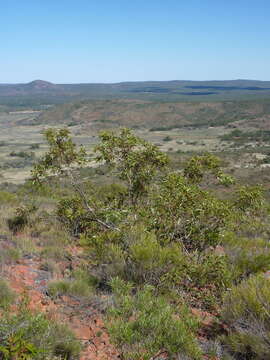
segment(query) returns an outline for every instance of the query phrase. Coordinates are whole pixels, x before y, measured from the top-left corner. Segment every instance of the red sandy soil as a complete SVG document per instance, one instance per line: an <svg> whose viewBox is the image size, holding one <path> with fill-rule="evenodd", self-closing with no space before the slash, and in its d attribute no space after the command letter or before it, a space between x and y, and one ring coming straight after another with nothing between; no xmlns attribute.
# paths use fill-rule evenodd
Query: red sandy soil
<svg viewBox="0 0 270 360"><path fill-rule="evenodd" d="M82 343L84 347L79 360L109 360L119 359L120 357L114 346L110 345L109 337L104 326L102 319L102 315L99 310L95 309L95 305L82 305L79 300L64 296L60 299L54 301L46 295L46 289L48 281L51 280L49 273L40 269L40 258L37 256L33 256L22 260L18 263L9 265L5 265L4 271L4 275L9 281L11 287L20 295L25 294L29 297L29 305L31 309L45 312L49 318L52 318L67 324L74 332L77 337Z"/></svg>

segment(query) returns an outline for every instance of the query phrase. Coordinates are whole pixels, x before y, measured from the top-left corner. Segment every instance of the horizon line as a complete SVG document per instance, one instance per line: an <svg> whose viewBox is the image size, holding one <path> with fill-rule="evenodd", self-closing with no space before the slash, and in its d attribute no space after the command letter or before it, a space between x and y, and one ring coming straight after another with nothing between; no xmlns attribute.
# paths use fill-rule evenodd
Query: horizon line
<svg viewBox="0 0 270 360"><path fill-rule="evenodd" d="M270 80L253 79L243 78L241 78L236 79L214 79L208 80L210 79L202 80L179 79L167 80L126 80L114 82L55 82L47 80L40 79L36 79L26 82L0 82L0 85L25 85L33 83L39 81L49 83L55 85L86 85L90 84L97 85L113 85L127 83L136 83L157 82L215 82L236 81L247 81L266 82L270 82Z"/></svg>

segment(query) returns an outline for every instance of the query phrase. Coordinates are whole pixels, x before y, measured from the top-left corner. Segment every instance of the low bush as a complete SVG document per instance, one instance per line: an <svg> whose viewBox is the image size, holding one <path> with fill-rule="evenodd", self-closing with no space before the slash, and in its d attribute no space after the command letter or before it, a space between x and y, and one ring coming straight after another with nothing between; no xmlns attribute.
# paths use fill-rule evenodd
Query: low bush
<svg viewBox="0 0 270 360"><path fill-rule="evenodd" d="M37 210L36 206L32 205L30 206L21 206L16 209L16 215L13 217L8 219L7 222L9 229L15 234L20 231L21 231L30 223L31 215Z"/></svg>
<svg viewBox="0 0 270 360"><path fill-rule="evenodd" d="M232 273L226 257L222 255L218 255L211 251L209 252L205 252L201 254L193 254L191 257L189 263L187 260L187 269L185 278L182 279L182 287L184 291L184 295L186 300L191 306L203 308L209 310L215 309L220 301L223 294L232 284Z"/></svg>
<svg viewBox="0 0 270 360"><path fill-rule="evenodd" d="M155 286L156 291L160 294L180 297L184 297L195 306L199 305L204 308L211 308L220 297L225 289L231 285L232 278L231 269L226 256L217 254L211 249L201 253L194 252L188 253L184 250L181 243L175 243L161 244L154 232L150 232L141 225L137 225L129 228L129 232L124 228L119 231L109 231L93 236L89 235L84 239L84 243L87 247L91 260L95 265L91 270L98 280L100 285L108 284L110 279L117 276L126 281L131 281L138 286L145 284Z"/></svg>
<svg viewBox="0 0 270 360"><path fill-rule="evenodd" d="M42 313L32 313L23 305L21 305L17 314L6 312L1 316L0 331L0 358L9 360L14 359L23 359L28 360L32 359L39 360L51 359L55 357L62 359L72 360L79 359L79 355L81 348L80 344L75 338L73 334L65 325L56 323L47 319Z"/></svg>
<svg viewBox="0 0 270 360"><path fill-rule="evenodd" d="M20 259L22 255L22 253L21 249L19 249L11 247L8 247L4 249L1 249L0 256L0 265L14 263Z"/></svg>
<svg viewBox="0 0 270 360"><path fill-rule="evenodd" d="M34 152L30 152L30 153L22 151L18 152L12 151L9 155L12 157L17 157L29 159L34 159L35 157L35 156Z"/></svg>
<svg viewBox="0 0 270 360"><path fill-rule="evenodd" d="M168 142L174 140L169 136L167 136L162 139L164 142Z"/></svg>
<svg viewBox="0 0 270 360"><path fill-rule="evenodd" d="M40 254L43 259L48 259L58 261L60 261L68 258L68 254L67 251L60 246L54 245L56 246L48 246L43 248Z"/></svg>
<svg viewBox="0 0 270 360"><path fill-rule="evenodd" d="M231 263L232 267L232 271L235 280L237 279L246 277L256 273L265 272L270 270L270 245L267 239L253 237L251 238L237 236L233 233L230 232L224 235L223 244L230 263Z"/></svg>
<svg viewBox="0 0 270 360"><path fill-rule="evenodd" d="M13 291L11 290L6 281L0 278L0 308L6 308L14 301L15 297L15 295Z"/></svg>
<svg viewBox="0 0 270 360"><path fill-rule="evenodd" d="M174 269L179 269L184 273L184 269L186 266L186 259L180 246L176 244L174 244L167 246L161 246L154 233L147 233L141 228L136 228L132 231L137 234L137 238L130 247L129 262L125 274L128 279L140 284L146 283L155 286L160 287L164 286L163 278Z"/></svg>
<svg viewBox="0 0 270 360"><path fill-rule="evenodd" d="M40 144L36 143L35 144L31 144L30 147L31 150L35 150L40 148Z"/></svg>
<svg viewBox="0 0 270 360"><path fill-rule="evenodd" d="M270 341L270 280L264 275L253 276L234 287L225 295L222 315L223 319L229 327L229 335L222 338L224 343L231 353L242 359L264 360L270 358L270 349L269 345Z"/></svg>
<svg viewBox="0 0 270 360"><path fill-rule="evenodd" d="M65 295L70 295L78 297L89 297L92 295L93 291L92 287L85 281L82 279L62 279L64 280L59 280L50 282L48 285L48 292L50 296L54 298Z"/></svg>
<svg viewBox="0 0 270 360"><path fill-rule="evenodd" d="M52 276L60 276L61 272L60 268L56 262L55 261L55 260L48 259L43 261L42 261L39 267L40 270L49 272Z"/></svg>
<svg viewBox="0 0 270 360"><path fill-rule="evenodd" d="M111 284L114 294L114 304L108 312L107 324L112 341L120 348L123 355L123 359L130 360L149 360L154 356L162 349L169 354L170 357L178 355L185 355L195 360L201 358L201 353L195 338L195 332L199 326L197 320L192 317L185 306L181 307L180 311L176 311L166 300L161 297L155 295L153 286L145 286L142 290L138 290L136 294L132 296L133 289L131 284L116 278L112 280Z"/></svg>

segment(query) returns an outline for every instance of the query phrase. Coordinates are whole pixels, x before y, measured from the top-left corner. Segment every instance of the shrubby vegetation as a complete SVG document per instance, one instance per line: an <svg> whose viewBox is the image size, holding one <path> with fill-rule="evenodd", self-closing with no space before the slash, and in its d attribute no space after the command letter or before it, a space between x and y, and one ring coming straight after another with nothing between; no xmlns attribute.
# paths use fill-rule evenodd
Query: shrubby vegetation
<svg viewBox="0 0 270 360"><path fill-rule="evenodd" d="M91 297L92 291L91 286L85 281L82 279L71 279L73 280L67 279L69 280L60 280L49 283L48 287L48 291L49 295L55 298L56 297L64 295L70 295L78 297L87 298Z"/></svg>
<svg viewBox="0 0 270 360"><path fill-rule="evenodd" d="M0 308L6 308L14 301L15 295L8 285L6 281L5 280L0 278Z"/></svg>
<svg viewBox="0 0 270 360"><path fill-rule="evenodd" d="M18 157L28 159L34 159L35 155L34 152L30 152L30 153L22 151L18 152L12 151L9 155L12 157Z"/></svg>
<svg viewBox="0 0 270 360"><path fill-rule="evenodd" d="M132 285L116 278L111 281L112 289L115 295L115 303L108 313L108 327L112 338L122 351L124 359L149 359L156 355L160 350L165 349L169 356L180 354L185 355L195 360L201 358L201 353L194 335L194 333L198 327L198 322L190 315L188 310L185 306L181 306L178 312L164 298L155 296L154 288L150 286L145 286L134 295L132 295Z"/></svg>
<svg viewBox="0 0 270 360"><path fill-rule="evenodd" d="M24 297L21 301L16 312L10 310L6 307L13 303L14 295L6 283L1 280L0 285L0 307L5 306L5 311L1 313L0 332L0 358L4 360L21 359L27 360L29 359L44 360L49 358L74 360L79 358L79 354L81 349L80 343L76 340L73 334L67 327L56 322L48 319L41 313L31 312L28 307L28 299Z"/></svg>
<svg viewBox="0 0 270 360"><path fill-rule="evenodd" d="M225 295L222 315L224 320L229 326L229 336L223 337L223 341L233 354L240 358L249 359L256 359L261 360L269 358L270 354L269 340L270 315L269 317L270 299L269 277L260 275L253 276L248 279L243 281L240 285L233 287L229 293Z"/></svg>
<svg viewBox="0 0 270 360"><path fill-rule="evenodd" d="M38 209L27 206L17 208L16 215L8 219L9 229L15 234L30 227L47 246L41 253L44 259L43 268L53 268L52 260L69 256L61 249L68 243L80 244L84 251L84 271L72 272L62 280L49 283L48 294L55 299L64 295L90 299L96 290L109 298L106 317L109 333L124 359L152 359L161 352L173 358L199 359L208 354L198 336L204 325L201 318L194 314L194 308L211 314L216 318L215 329L206 340L217 349L215 355L219 359L266 359L269 354L267 315L267 285L270 280L262 275L270 269L269 225L268 221L269 209L262 186L242 186L231 176L223 172L223 161L211 154L197 155L182 163L182 167L171 169L168 157L155 146L139 138L126 128L116 132L107 131L100 133L99 142L95 149L95 159L102 167L99 178L106 173L106 183L94 184L85 169L89 158L84 148L76 148L67 129L54 130L49 128L45 134L50 148L32 170L32 185L24 189L48 198L53 188L54 221L61 227L62 232L43 230Z"/></svg>
<svg viewBox="0 0 270 360"><path fill-rule="evenodd" d="M260 130L254 131L244 132L239 129L234 129L230 133L220 136L221 140L226 141L237 141L238 143L251 142L257 141L262 142L269 142L270 140L270 131L266 130Z"/></svg>

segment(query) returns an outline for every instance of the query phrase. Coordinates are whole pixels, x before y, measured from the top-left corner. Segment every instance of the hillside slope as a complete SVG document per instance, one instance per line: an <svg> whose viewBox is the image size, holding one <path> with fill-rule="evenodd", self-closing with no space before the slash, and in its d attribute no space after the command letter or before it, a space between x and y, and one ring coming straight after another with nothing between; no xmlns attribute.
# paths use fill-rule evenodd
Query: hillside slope
<svg viewBox="0 0 270 360"><path fill-rule="evenodd" d="M270 101L250 102L249 101L235 102L154 102L135 100L106 100L102 101L85 101L68 104L60 105L50 109L38 115L31 124L50 124L83 125L84 128L93 130L93 131L105 128L112 128L121 126L130 127L135 129L142 128L154 130L167 130L173 128L179 128L189 126L216 126L225 125L233 122L240 121L248 122L253 126L268 128L270 121Z"/></svg>

